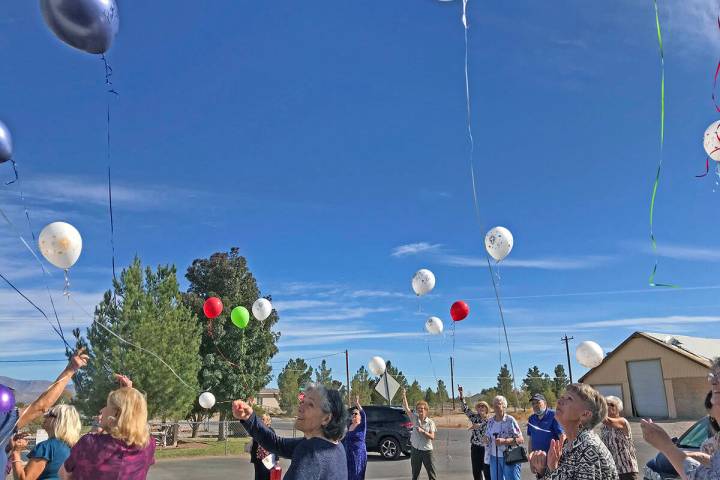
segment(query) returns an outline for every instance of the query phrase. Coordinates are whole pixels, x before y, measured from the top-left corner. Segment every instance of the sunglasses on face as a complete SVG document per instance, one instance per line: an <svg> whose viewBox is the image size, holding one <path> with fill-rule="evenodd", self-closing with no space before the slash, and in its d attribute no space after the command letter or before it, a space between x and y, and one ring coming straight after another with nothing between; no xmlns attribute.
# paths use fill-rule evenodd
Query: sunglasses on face
<svg viewBox="0 0 720 480"><path fill-rule="evenodd" d="M43 418L57 418L57 415L54 413L50 412L46 412L43 416L45 417Z"/></svg>
<svg viewBox="0 0 720 480"><path fill-rule="evenodd" d="M352 412L351 416L352 415L353 416L360 415L359 412Z"/></svg>
<svg viewBox="0 0 720 480"><path fill-rule="evenodd" d="M720 371L714 371L707 374L707 381L711 384L716 383L720 383Z"/></svg>

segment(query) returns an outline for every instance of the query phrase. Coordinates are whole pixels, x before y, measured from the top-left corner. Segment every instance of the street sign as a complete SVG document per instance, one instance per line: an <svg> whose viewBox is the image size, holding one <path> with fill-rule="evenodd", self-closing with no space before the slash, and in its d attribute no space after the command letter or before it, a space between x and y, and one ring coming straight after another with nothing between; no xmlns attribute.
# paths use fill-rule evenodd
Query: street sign
<svg viewBox="0 0 720 480"><path fill-rule="evenodd" d="M400 384L391 375L386 372L380 379L380 380L376 386L375 389L379 394L389 402L390 402L400 388Z"/></svg>

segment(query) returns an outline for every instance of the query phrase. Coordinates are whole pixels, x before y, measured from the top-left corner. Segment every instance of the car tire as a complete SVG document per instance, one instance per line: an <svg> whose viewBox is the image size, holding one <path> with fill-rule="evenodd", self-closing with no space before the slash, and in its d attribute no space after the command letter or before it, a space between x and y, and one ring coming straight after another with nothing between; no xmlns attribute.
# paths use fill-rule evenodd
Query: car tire
<svg viewBox="0 0 720 480"><path fill-rule="evenodd" d="M380 440L379 445L379 452L384 460L394 460L398 458L401 452L400 442L395 437L385 437Z"/></svg>

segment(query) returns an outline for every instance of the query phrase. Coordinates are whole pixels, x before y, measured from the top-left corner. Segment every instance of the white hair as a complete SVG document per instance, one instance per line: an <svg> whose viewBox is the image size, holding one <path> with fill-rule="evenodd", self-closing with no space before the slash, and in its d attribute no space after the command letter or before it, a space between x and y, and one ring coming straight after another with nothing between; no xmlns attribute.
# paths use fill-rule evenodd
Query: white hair
<svg viewBox="0 0 720 480"><path fill-rule="evenodd" d="M619 398L611 395L612 396L607 396L605 397L607 405L608 404L615 404L618 409L618 413L622 413L624 409L623 401Z"/></svg>
<svg viewBox="0 0 720 480"><path fill-rule="evenodd" d="M496 395L498 396L494 397L493 404L497 401L499 400L504 408L507 408L508 404L507 398L501 395Z"/></svg>

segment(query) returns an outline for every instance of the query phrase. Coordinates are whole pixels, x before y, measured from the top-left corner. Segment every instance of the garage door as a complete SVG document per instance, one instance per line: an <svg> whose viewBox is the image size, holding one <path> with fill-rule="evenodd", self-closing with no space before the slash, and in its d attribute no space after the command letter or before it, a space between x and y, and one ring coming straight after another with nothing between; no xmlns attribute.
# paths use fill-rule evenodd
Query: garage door
<svg viewBox="0 0 720 480"><path fill-rule="evenodd" d="M668 410L660 360L628 361L627 366L634 413L638 416L645 417L668 417Z"/></svg>
<svg viewBox="0 0 720 480"><path fill-rule="evenodd" d="M622 385L592 385L596 390L605 397L614 396L621 399L621 401L625 402L622 392Z"/></svg>

